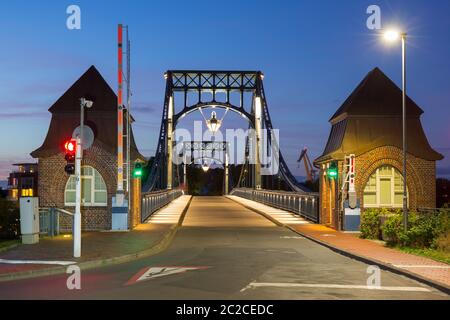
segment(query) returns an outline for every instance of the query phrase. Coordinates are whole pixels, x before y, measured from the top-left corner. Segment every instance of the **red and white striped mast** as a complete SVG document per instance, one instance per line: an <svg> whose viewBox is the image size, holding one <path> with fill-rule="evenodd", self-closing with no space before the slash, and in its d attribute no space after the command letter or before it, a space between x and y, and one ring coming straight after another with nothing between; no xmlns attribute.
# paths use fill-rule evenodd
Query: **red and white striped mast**
<svg viewBox="0 0 450 320"><path fill-rule="evenodd" d="M117 118L117 170L117 195L124 193L123 184L123 124L123 27L121 23L118 26L118 87L117 104L118 102L117 111L118 111ZM123 200L123 194L122 197Z"/></svg>

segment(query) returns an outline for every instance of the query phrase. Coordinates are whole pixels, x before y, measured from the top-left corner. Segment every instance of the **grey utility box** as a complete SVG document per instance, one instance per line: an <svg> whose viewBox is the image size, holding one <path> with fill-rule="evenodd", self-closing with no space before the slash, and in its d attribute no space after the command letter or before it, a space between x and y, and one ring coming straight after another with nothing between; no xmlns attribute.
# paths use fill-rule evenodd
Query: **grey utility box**
<svg viewBox="0 0 450 320"><path fill-rule="evenodd" d="M22 244L35 244L39 242L39 198L35 197L21 197L20 200L20 221L22 237Z"/></svg>
<svg viewBox="0 0 450 320"><path fill-rule="evenodd" d="M360 207L359 200L357 200L356 205L357 206L353 209L349 207L349 202L347 199L344 203L344 230L347 231L353 231L355 232L360 230L360 211L361 213Z"/></svg>

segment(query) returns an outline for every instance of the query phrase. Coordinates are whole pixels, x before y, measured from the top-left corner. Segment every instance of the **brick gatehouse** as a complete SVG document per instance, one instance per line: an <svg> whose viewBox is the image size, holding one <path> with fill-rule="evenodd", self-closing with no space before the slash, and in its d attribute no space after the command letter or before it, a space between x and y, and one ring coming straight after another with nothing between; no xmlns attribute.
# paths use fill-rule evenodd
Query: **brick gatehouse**
<svg viewBox="0 0 450 320"><path fill-rule="evenodd" d="M401 208L403 191L402 162L402 91L379 68L375 68L364 79L330 119L332 127L324 153L313 162L320 170L320 222L341 230L343 225L342 195L341 191L343 179L344 158L351 154L355 154L355 189L361 210L374 207ZM434 150L429 144L421 124L420 117L423 111L415 102L407 97L407 174L408 206L412 209L420 207L435 207L436 197L436 161L444 158ZM336 164L339 174L337 179L331 179L326 176L326 169L332 164Z"/></svg>
<svg viewBox="0 0 450 320"><path fill-rule="evenodd" d="M52 116L48 132L42 146L31 153L32 157L38 159L39 180L38 185L40 207L49 207L64 208L73 212L75 204L75 176L69 176L64 169L66 163L63 144L72 137L74 130L80 125L80 97L88 98L94 101L93 107L85 110L85 126L89 127L93 134L94 139L91 147L84 151L82 167L82 230L111 230L111 197L116 194L117 178L117 96L95 67L91 66L49 109ZM146 160L138 151L131 130L131 161ZM71 219L67 216L61 214L60 224L61 230L71 230ZM130 226L135 225L130 214Z"/></svg>

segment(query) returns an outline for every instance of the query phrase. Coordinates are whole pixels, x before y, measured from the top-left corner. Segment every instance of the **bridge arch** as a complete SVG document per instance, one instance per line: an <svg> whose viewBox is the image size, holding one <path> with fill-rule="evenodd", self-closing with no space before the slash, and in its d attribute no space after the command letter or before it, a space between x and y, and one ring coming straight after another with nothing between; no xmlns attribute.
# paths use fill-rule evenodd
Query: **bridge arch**
<svg viewBox="0 0 450 320"><path fill-rule="evenodd" d="M256 127L255 126L254 121L254 117L243 108L242 107L238 107L230 103L224 102L217 102L213 101L209 102L200 102L190 106L184 107L181 111L174 115L174 129L180 120L186 116L200 109L212 108L212 109L216 108L225 109L234 112L238 114L247 120L252 128Z"/></svg>

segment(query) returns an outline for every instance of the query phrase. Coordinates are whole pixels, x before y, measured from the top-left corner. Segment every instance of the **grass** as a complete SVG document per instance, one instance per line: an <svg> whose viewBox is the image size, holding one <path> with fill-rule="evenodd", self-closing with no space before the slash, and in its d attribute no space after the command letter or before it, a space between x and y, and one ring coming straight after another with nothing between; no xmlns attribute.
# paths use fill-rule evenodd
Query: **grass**
<svg viewBox="0 0 450 320"><path fill-rule="evenodd" d="M428 248L424 249L405 247L398 247L399 250L407 253L426 257L431 259L449 264L450 264L450 252L440 251L442 250L430 249Z"/></svg>
<svg viewBox="0 0 450 320"><path fill-rule="evenodd" d="M21 242L18 240L0 240L0 252L8 248L9 247L13 246L17 244L17 245Z"/></svg>

